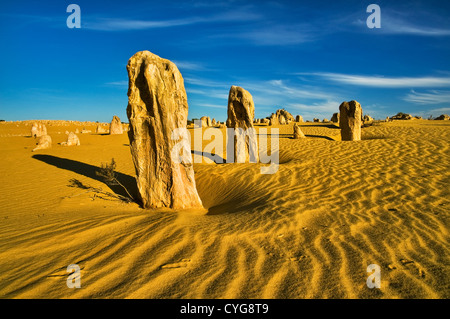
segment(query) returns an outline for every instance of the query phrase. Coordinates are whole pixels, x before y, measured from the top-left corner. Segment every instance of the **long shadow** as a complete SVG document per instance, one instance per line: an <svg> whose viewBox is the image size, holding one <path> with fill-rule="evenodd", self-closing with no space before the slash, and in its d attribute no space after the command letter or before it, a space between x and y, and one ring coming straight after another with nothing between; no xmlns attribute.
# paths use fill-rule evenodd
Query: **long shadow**
<svg viewBox="0 0 450 319"><path fill-rule="evenodd" d="M264 135L265 136L275 137L282 138L287 138L294 135L292 134L294 133L288 134L275 134L272 133L268 134L264 134ZM257 133L256 136L258 136L263 135L263 134L261 134Z"/></svg>
<svg viewBox="0 0 450 319"><path fill-rule="evenodd" d="M253 210L257 208L262 207L267 204L267 199L261 198L257 200L249 203L245 200L235 200L210 207L206 215L214 215L233 214L237 214L242 212L246 212L250 210Z"/></svg>
<svg viewBox="0 0 450 319"><path fill-rule="evenodd" d="M113 185L105 183L102 177L96 175L96 171L100 171L100 167L95 166L74 160L48 155L42 154L36 154L31 157L35 159L62 169L68 170L104 183L115 193L122 196L129 198L129 197L125 190L119 185ZM119 182L127 188L130 193L134 198L138 198L137 195L138 193L136 181L134 177L118 172L116 172L117 177L116 177Z"/></svg>
<svg viewBox="0 0 450 319"><path fill-rule="evenodd" d="M320 125L315 124L311 125L298 125L301 127L323 127L335 129L340 129L340 127L336 125L332 124Z"/></svg>
<svg viewBox="0 0 450 319"><path fill-rule="evenodd" d="M226 160L218 155L214 155L210 153L197 151L195 150L191 150L191 154L193 154L203 156L210 159L210 160L215 162L215 157L217 157L222 161L218 163L216 161L216 164L222 164L226 163Z"/></svg>
<svg viewBox="0 0 450 319"><path fill-rule="evenodd" d="M327 136L315 135L306 135L305 133L306 138L307 137L321 138L333 141L335 141L335 140Z"/></svg>
<svg viewBox="0 0 450 319"><path fill-rule="evenodd" d="M281 138L294 139L293 136L293 134L274 134L271 136ZM309 135L305 134L306 137L320 138L324 138L325 139L334 141L335 140L331 138L326 136L316 135Z"/></svg>

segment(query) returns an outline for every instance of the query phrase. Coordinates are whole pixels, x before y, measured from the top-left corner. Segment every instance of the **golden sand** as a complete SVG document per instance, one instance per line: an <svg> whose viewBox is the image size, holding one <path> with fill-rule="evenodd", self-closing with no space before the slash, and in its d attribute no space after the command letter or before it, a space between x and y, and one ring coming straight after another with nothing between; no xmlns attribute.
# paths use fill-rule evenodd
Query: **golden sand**
<svg viewBox="0 0 450 319"><path fill-rule="evenodd" d="M95 132L96 124L46 125L53 140L53 149L31 152L36 141L30 137L31 122L0 123L0 298L450 298L449 224L450 190L449 155L450 125L448 121L415 120L380 123L362 130L362 142L344 142L339 140L339 129L332 124L304 123L300 125L307 139L292 140L293 125L280 126L280 168L274 175L260 175L260 164L194 164L197 189L207 211L142 210L136 203L128 203L78 187L69 187L72 180L113 193L120 193L120 188L109 188L95 173L101 164L115 159L120 181L135 192L134 171L126 133L120 135L78 134L82 146L64 147L56 144L66 140L65 130L86 129ZM66 267L77 263L81 269L81 289L68 289ZM381 289L369 289L366 283L370 263L381 266Z"/></svg>

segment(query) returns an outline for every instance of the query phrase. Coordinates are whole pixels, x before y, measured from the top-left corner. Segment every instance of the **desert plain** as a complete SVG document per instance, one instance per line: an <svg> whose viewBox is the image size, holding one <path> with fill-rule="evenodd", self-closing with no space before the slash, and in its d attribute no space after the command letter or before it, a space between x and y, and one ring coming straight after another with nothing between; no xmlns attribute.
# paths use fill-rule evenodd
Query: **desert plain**
<svg viewBox="0 0 450 319"><path fill-rule="evenodd" d="M362 129L361 141L340 141L339 126L333 123L299 123L306 139L292 139L293 124L271 126L279 129L279 168L275 174L260 174L260 163L213 163L206 161L194 164L196 186L204 208L187 210L143 209L137 203L124 201L114 195L126 196L121 187L106 184L96 173L102 164L115 160L118 179L133 195L136 191L135 174L127 133L112 135L95 132L98 124L93 122L43 121L53 142L52 148L32 152L37 140L29 135L33 121L0 122L0 298L450 298L450 246L449 242L450 174L450 121L424 120L389 121L379 121ZM67 288L67 265L78 264L81 270L81 289ZM381 287L373 289L367 287L367 266L378 264L381 270ZM57 144L67 140L65 131L91 130L78 135L82 145L66 147ZM201 150L191 143L194 156L202 156ZM257 131L266 124L254 124Z"/></svg>

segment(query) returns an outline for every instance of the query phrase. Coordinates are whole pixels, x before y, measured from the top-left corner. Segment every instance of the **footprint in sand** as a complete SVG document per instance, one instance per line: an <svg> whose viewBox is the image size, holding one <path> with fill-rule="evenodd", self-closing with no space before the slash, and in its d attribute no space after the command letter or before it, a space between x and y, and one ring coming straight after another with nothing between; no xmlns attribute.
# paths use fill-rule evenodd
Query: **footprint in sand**
<svg viewBox="0 0 450 319"><path fill-rule="evenodd" d="M161 266L161 269L171 269L180 268L184 268L188 267L188 263L189 264L191 260L189 259L183 259L179 262L166 264Z"/></svg>
<svg viewBox="0 0 450 319"><path fill-rule="evenodd" d="M419 277L424 278L425 276L425 271L423 269L419 269Z"/></svg>
<svg viewBox="0 0 450 319"><path fill-rule="evenodd" d="M400 259L400 262L404 265L410 264L415 262L414 261L405 259Z"/></svg>
<svg viewBox="0 0 450 319"><path fill-rule="evenodd" d="M289 259L287 260L294 261L300 261L304 259L305 258L307 257L303 255L299 255L301 256L295 257L295 256L287 258Z"/></svg>
<svg viewBox="0 0 450 319"><path fill-rule="evenodd" d="M414 264L415 267L411 268L410 266L411 271L413 269L416 268L418 273L418 276L421 278L425 278L425 271L417 265L413 263L415 262L414 261L405 259L400 259L400 262L404 265Z"/></svg>
<svg viewBox="0 0 450 319"><path fill-rule="evenodd" d="M393 264L389 264L388 267L389 270L393 270L398 268Z"/></svg>

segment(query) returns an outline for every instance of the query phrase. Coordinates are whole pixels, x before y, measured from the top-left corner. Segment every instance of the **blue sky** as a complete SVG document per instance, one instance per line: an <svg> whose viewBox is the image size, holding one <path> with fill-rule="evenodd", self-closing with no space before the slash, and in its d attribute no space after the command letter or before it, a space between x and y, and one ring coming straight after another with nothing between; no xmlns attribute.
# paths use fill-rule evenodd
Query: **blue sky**
<svg viewBox="0 0 450 319"><path fill-rule="evenodd" d="M0 74L0 120L53 119L108 121L116 114L126 122L127 90L128 82L126 68L127 61L136 51L147 50L176 63L184 78L189 104L189 119L208 115L222 121L226 120L228 91L232 84L242 86L252 94L255 102L255 118L267 117L278 108L285 108L294 115L300 114L306 119L331 117L342 101L355 99L361 103L364 113L379 119L402 112L425 116L450 113L450 1L363 1L359 0L323 1L130 1L0 1L0 33L2 70ZM73 2L81 7L81 29L68 29L66 7ZM368 29L366 7L373 2L381 7L381 29Z"/></svg>

